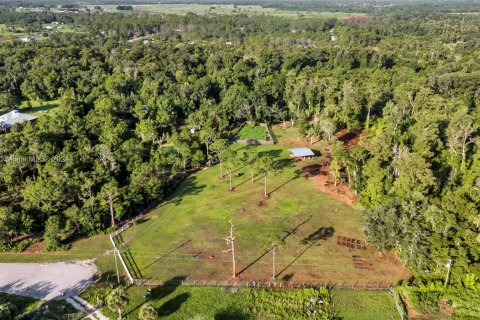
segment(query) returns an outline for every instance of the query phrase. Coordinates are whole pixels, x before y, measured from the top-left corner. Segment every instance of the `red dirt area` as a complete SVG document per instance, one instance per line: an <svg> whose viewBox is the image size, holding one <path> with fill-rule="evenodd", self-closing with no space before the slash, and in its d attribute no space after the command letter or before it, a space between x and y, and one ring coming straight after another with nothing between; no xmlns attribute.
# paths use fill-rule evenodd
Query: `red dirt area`
<svg viewBox="0 0 480 320"><path fill-rule="evenodd" d="M346 184L337 182L336 187L328 169L331 161L331 157L329 148L324 149L321 153L325 156L325 160L321 161L317 164L308 165L303 167L302 171L305 176L311 179L317 189L331 198L335 200L340 201L350 206L356 201L356 197ZM342 129L336 136L337 140L342 142L346 148L356 146L360 143L362 136L367 132L357 131L349 131L346 129ZM342 172L342 179L346 181L346 176L345 172Z"/></svg>
<svg viewBox="0 0 480 320"><path fill-rule="evenodd" d="M349 131L346 129L342 129L344 130L339 131L336 136L339 141L343 142L344 146L347 148L349 148L353 146L357 146L361 140L362 136L368 133L366 132L362 132L357 130Z"/></svg>
<svg viewBox="0 0 480 320"><path fill-rule="evenodd" d="M310 144L310 139L306 138L294 138L292 139L283 139L277 143L280 143L278 144L294 147L312 147L312 144ZM314 145L319 141L314 141L313 145Z"/></svg>
<svg viewBox="0 0 480 320"><path fill-rule="evenodd" d="M330 158L326 158L328 159L317 164L309 165L302 168L303 174L311 180L319 191L325 194L329 197L335 200L340 201L352 207L356 199L355 195L353 193L346 184L339 184L338 182L336 186L328 170L328 166L330 162Z"/></svg>
<svg viewBox="0 0 480 320"><path fill-rule="evenodd" d="M45 242L41 241L43 242L38 242L34 243L27 247L24 251L24 253L43 253L44 251L45 246Z"/></svg>

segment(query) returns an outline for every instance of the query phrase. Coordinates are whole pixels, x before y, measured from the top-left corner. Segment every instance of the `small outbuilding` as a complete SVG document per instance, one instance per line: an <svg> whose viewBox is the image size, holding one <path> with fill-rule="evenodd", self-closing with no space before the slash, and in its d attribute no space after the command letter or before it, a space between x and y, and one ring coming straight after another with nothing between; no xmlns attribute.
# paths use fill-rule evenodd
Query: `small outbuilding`
<svg viewBox="0 0 480 320"><path fill-rule="evenodd" d="M302 148L297 148L289 149L289 150L291 153L291 157L296 160L302 160L310 158L315 156L315 154L311 149L304 147Z"/></svg>
<svg viewBox="0 0 480 320"><path fill-rule="evenodd" d="M0 130L2 130L7 133L11 131L10 130L13 125L27 121L34 122L38 117L27 114L19 113L18 110L14 110L10 112L0 116Z"/></svg>

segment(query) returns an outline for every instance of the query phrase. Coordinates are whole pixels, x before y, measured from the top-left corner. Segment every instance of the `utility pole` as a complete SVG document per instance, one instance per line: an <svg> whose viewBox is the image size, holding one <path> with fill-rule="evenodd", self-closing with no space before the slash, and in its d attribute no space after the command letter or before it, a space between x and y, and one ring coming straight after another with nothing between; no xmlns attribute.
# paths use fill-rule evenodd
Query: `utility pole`
<svg viewBox="0 0 480 320"><path fill-rule="evenodd" d="M115 242L111 233L109 236L109 237L111 241L113 246L113 250L115 262L117 276L117 280L120 285L120 280L118 266L117 258L117 254L118 248L117 250Z"/></svg>
<svg viewBox="0 0 480 320"><path fill-rule="evenodd" d="M275 258L276 246L275 244L272 248L272 279L275 280L276 271L275 270Z"/></svg>
<svg viewBox="0 0 480 320"><path fill-rule="evenodd" d="M227 246L230 246L230 248L226 250L222 251L225 252L231 252L232 260L232 278L235 278L236 276L235 256L235 249L234 242L235 238L234 234L235 228L231 220L229 220L230 226L231 224L230 231L230 235L222 239L226 240Z"/></svg>
<svg viewBox="0 0 480 320"><path fill-rule="evenodd" d="M447 273L444 285L444 287L446 287L448 282L451 270L452 261L453 260L449 259L445 266L446 266L447 270Z"/></svg>
<svg viewBox="0 0 480 320"><path fill-rule="evenodd" d="M114 248L114 253L115 263L117 276L117 280L120 285L120 280L118 267L117 258L117 250L115 246Z"/></svg>

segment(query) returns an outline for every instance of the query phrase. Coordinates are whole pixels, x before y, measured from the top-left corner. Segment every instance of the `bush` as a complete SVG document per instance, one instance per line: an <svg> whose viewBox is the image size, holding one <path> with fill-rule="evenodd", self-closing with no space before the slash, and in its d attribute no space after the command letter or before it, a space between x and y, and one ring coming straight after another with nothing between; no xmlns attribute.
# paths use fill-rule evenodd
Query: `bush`
<svg viewBox="0 0 480 320"><path fill-rule="evenodd" d="M283 319L333 319L335 314L331 294L329 290L324 287L319 289L287 290L269 290L265 289L259 290L251 290L247 292L247 300L245 313L258 317L279 317Z"/></svg>
<svg viewBox="0 0 480 320"><path fill-rule="evenodd" d="M7 320L14 319L17 313L17 309L16 306L9 302L5 302L0 304L0 319Z"/></svg>
<svg viewBox="0 0 480 320"><path fill-rule="evenodd" d="M468 274L463 277L463 282L451 284L445 289L441 281L434 281L432 280L424 282L421 281L412 285L402 285L397 288L401 294L407 299L412 307L416 310L426 314L439 311L439 303L447 301L451 301L451 312L453 310L452 319L480 319L480 283L478 277L473 274Z"/></svg>
<svg viewBox="0 0 480 320"><path fill-rule="evenodd" d="M46 250L49 251L53 251L58 249L62 246L59 240L60 226L60 219L58 216L54 215L50 216L46 222L45 229L44 239L46 243Z"/></svg>

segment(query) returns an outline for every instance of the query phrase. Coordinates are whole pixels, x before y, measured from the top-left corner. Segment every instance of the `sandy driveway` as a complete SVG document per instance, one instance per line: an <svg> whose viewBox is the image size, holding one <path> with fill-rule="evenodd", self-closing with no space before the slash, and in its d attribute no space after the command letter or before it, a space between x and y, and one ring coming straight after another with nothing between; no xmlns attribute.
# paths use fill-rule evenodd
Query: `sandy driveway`
<svg viewBox="0 0 480 320"><path fill-rule="evenodd" d="M35 263L0 263L0 292L10 293L44 300L63 299L77 295L83 291L90 283L93 275L96 271L96 267L94 263L90 261L82 261L84 262L68 263L61 262L57 263L45 263L41 264Z"/></svg>

